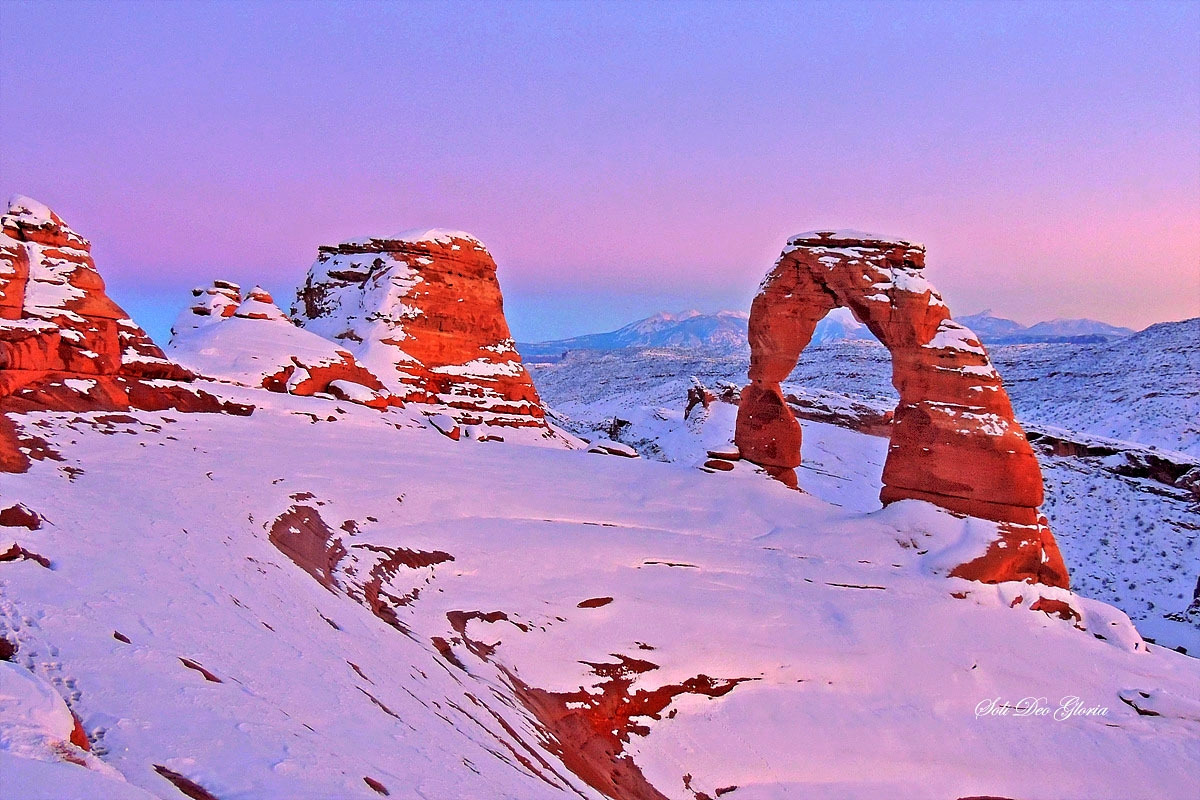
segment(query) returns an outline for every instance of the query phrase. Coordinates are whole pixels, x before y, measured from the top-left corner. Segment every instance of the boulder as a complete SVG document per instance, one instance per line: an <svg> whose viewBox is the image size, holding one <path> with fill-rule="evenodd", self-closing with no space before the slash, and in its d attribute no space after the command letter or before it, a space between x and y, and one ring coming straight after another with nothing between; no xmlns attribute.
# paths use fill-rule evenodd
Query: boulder
<svg viewBox="0 0 1200 800"><path fill-rule="evenodd" d="M249 412L249 408L222 403L213 396L187 385L196 376L169 359L137 324L109 297L92 258L90 244L47 206L20 195L10 201L7 213L0 217L0 413L51 410L76 411L157 410ZM9 470L27 468L28 459L20 450L11 425L0 426L0 465Z"/></svg>
<svg viewBox="0 0 1200 800"><path fill-rule="evenodd" d="M0 510L0 526L9 527L24 527L30 530L37 530L41 528L43 520L40 515L30 509L23 504L18 503Z"/></svg>
<svg viewBox="0 0 1200 800"><path fill-rule="evenodd" d="M1021 426L1015 421L1007 393L981 342L969 329L955 322L942 298L923 276L925 248L912 242L851 231L817 231L792 237L752 304L748 333L751 349L750 382L742 393L734 439L743 457L761 465L791 485L795 483L794 468L800 464L801 430L780 389L821 320L834 308L846 307L891 351L894 383L900 397L891 425L891 442L883 473L882 502L919 498L958 513L1003 522L1001 538L982 556L954 573L983 581L1032 580L1066 588L1067 571L1039 508L1044 496L1039 464Z"/></svg>
<svg viewBox="0 0 1200 800"><path fill-rule="evenodd" d="M689 418L695 408L700 407L706 410L717 400L717 396L705 387L701 381L696 376L692 376L691 380L692 384L688 389L687 398L684 414L685 419Z"/></svg>
<svg viewBox="0 0 1200 800"><path fill-rule="evenodd" d="M456 441L460 440L462 433L462 427L455 418L447 414L432 414L427 416L427 420L432 427L449 438Z"/></svg>
<svg viewBox="0 0 1200 800"><path fill-rule="evenodd" d="M628 458L640 458L638 452L633 448L623 443L611 440L601 439L597 439L589 444L586 452L591 453L616 456Z"/></svg>
<svg viewBox="0 0 1200 800"><path fill-rule="evenodd" d="M495 261L483 244L467 233L434 229L322 246L292 309L292 316L307 330L339 343L382 380L386 388L406 402L431 405L431 413L446 413L462 424L542 429L548 433L541 401L513 343L504 314Z"/></svg>

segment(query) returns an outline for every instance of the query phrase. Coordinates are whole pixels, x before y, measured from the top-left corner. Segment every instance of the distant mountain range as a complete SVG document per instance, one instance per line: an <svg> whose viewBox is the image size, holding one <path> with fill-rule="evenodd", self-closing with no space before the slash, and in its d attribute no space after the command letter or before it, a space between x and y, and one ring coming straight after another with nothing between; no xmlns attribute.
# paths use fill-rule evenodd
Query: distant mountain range
<svg viewBox="0 0 1200 800"><path fill-rule="evenodd" d="M1030 326L1024 326L1015 321L993 315L990 309L973 315L958 317L957 321L973 330L985 343L1008 344L1051 342L1095 343L1122 338L1134 334L1135 330L1089 319L1058 319L1040 322Z"/></svg>
<svg viewBox="0 0 1200 800"><path fill-rule="evenodd" d="M526 361L556 361L568 350L612 350L633 347L701 348L722 353L730 353L747 349L747 335L748 313L739 311L721 311L708 314L693 310L674 314L663 312L631 323L611 332L589 334L567 339L536 343L518 343L517 348Z"/></svg>
<svg viewBox="0 0 1200 800"><path fill-rule="evenodd" d="M559 360L568 350L613 350L627 348L694 348L721 355L747 351L748 313L728 310L710 313L691 310L678 313L661 312L609 332L588 334L567 339L516 345L524 360L535 363ZM990 309L957 319L970 328L986 343L1007 344L1046 342L1095 343L1121 338L1133 334L1134 330L1087 319L1058 319L1026 326L1012 320L992 315ZM819 323L812 341L817 344L828 341L842 340L873 339L872 333L847 309L838 307Z"/></svg>

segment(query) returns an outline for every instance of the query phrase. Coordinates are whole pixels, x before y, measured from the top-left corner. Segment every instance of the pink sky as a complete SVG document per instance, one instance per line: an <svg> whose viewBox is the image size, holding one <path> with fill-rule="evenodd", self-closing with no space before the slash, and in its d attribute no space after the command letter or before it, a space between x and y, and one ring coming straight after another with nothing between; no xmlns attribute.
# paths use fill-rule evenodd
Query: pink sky
<svg viewBox="0 0 1200 800"><path fill-rule="evenodd" d="M25 193L48 203L90 239L114 294L157 334L185 302L188 287L215 277L262 283L286 299L324 242L427 225L468 229L484 240L497 258L514 332L527 341L610 328L663 308L744 308L790 233L825 225L897 233L928 244L928 273L959 316L986 308L1023 322L1085 316L1134 327L1200 313L1200 4L602 4L92 4L0 3L0 111L7 122L0 157L0 193Z"/></svg>

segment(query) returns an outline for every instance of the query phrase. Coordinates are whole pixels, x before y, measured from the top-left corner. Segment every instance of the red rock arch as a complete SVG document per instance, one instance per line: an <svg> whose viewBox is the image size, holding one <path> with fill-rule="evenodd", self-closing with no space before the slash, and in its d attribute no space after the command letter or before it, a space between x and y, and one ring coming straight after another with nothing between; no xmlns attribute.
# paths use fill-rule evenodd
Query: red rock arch
<svg viewBox="0 0 1200 800"><path fill-rule="evenodd" d="M734 439L742 455L793 486L800 461L801 429L779 390L822 319L832 308L847 307L890 350L893 366L893 384L899 394L880 496L884 504L902 499L926 500L952 511L1001 522L1001 536L983 557L958 568L953 574L984 581L1029 580L1066 587L1067 574L1054 539L1038 509L1044 497L1039 463L1014 414L1007 393L982 344L970 330L954 321L941 297L923 276L925 247L908 241L846 231L820 231L792 237L752 304L749 326L751 353L750 382L743 391Z"/></svg>

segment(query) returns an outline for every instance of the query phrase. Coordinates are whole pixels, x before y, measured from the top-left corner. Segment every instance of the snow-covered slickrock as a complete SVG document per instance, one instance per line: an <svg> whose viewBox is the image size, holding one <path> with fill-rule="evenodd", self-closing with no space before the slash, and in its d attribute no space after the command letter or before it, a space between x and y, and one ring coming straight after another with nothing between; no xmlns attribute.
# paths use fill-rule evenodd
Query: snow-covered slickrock
<svg viewBox="0 0 1200 800"><path fill-rule="evenodd" d="M504 314L495 261L483 244L467 233L434 229L319 247L319 254L297 296L292 315L304 328L341 344L406 402L437 405L462 424L540 429L549 435L540 400L513 342Z"/></svg>
<svg viewBox="0 0 1200 800"><path fill-rule="evenodd" d="M847 307L891 351L892 381L900 397L894 416L880 499L886 503L903 499L925 500L956 512L1004 523L986 554L956 568L956 575L984 581L1030 580L1065 587L1069 578L1052 534L1038 509L1043 500L1043 478L1032 448L1014 415L1007 393L982 344L970 330L952 320L948 307L922 273L926 251L921 244L851 231L818 231L793 236L753 302L749 324L751 362L738 413L736 439L741 455L793 485L801 454L801 429L780 388L811 339L817 323L836 307Z"/></svg>
<svg viewBox="0 0 1200 800"><path fill-rule="evenodd" d="M26 197L15 196L0 221L0 413L45 410L112 411L136 408L149 410L218 411L224 408L213 396L186 385L195 376L167 358L157 345L106 293L104 281L96 270L88 242L45 205ZM0 463L3 469L24 469L28 464L28 445L19 443L12 421L0 416Z"/></svg>
<svg viewBox="0 0 1200 800"><path fill-rule="evenodd" d="M735 800L968 798L1150 800L1190 796L1200 761L1200 662L1144 640L1120 610L1060 588L1014 582L991 586L941 574L944 565L993 536L996 525L909 499L878 508L876 492L845 469L878 472L884 440L812 422L805 445L828 444L827 479L805 469L800 478L837 484L837 503L786 488L746 464L716 476L682 465L551 448L454 442L422 424L400 424L409 409L382 414L352 404L217 384L235 400L267 395L251 417L132 412L105 424L71 413L44 414L41 434L66 460L36 462L25 474L0 474L0 495L41 518L40 527L0 525L0 555L13 547L30 554L0 561L0 795L17 800L130 797L301 800L404 798ZM730 406L719 395L688 417L731 431ZM1026 697L1046 697L1045 716L989 715ZM1050 600L1070 607L1070 620L1040 612Z"/></svg>
<svg viewBox="0 0 1200 800"><path fill-rule="evenodd" d="M194 304L178 317L168 349L173 358L197 373L214 379L301 396L321 394L381 409L402 404L398 398L387 391L379 377L361 365L347 349L293 324L267 291L256 285L242 297L239 285L217 279L211 286L193 289Z"/></svg>

